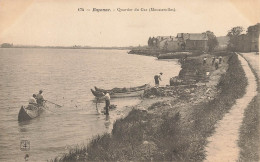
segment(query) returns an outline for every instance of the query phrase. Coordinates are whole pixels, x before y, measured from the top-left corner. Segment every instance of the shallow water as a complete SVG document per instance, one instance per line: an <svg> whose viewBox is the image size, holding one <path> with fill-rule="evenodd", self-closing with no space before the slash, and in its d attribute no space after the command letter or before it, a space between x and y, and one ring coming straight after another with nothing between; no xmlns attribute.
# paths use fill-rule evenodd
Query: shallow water
<svg viewBox="0 0 260 162"><path fill-rule="evenodd" d="M95 86L105 88L138 86L147 83L153 84L153 76L159 72L163 72L162 85L168 84L170 77L178 75L180 68L176 60L172 61L160 61L155 58L151 57L135 55L128 55L126 50L103 50L81 49L0 49L0 121L0 126L1 130L0 135L0 161L23 161L25 154L29 154L30 161L45 161L67 152L69 148L74 147L78 144L86 143L95 135L105 132L109 132L112 128L114 120L124 116L132 108L124 107L134 105L140 102L139 98L117 99L111 100L111 103L117 105L117 110L111 111L109 117L102 115L97 115L95 102L93 102L94 98L89 89ZM44 98L63 106L58 108L51 104L48 104L50 111L46 111L39 117L33 120L26 122L18 123L17 116L21 105L27 105L27 101L33 93L37 93L39 89L43 90ZM24 151L20 150L20 140L30 140L30 151ZM104 103L100 103L96 106L100 109L104 106Z"/></svg>

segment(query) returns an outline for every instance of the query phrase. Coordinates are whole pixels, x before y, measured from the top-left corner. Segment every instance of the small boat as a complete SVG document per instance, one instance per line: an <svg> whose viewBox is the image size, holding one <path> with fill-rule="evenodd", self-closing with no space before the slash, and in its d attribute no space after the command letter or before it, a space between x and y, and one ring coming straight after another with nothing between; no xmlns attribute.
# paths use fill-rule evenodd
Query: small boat
<svg viewBox="0 0 260 162"><path fill-rule="evenodd" d="M103 93L104 92L98 91L94 91L96 90L91 89L92 94L96 97L100 97L104 96Z"/></svg>
<svg viewBox="0 0 260 162"><path fill-rule="evenodd" d="M30 120L39 116L43 111L43 108L45 107L40 107L34 106L29 104L27 107L23 106L22 105L18 115L18 120L19 122L22 121Z"/></svg>
<svg viewBox="0 0 260 162"><path fill-rule="evenodd" d="M144 89L140 89L142 90L133 91L122 93L113 93L110 95L112 99L113 98L117 98L132 97L141 97L143 95L144 91Z"/></svg>
<svg viewBox="0 0 260 162"><path fill-rule="evenodd" d="M98 91L103 92L107 92L112 94L115 93L120 93L133 92L143 90L147 88L148 86L149 88L149 84L145 84L140 86L135 87L125 88L114 88L110 90L104 90L106 89L97 88L95 85L95 90Z"/></svg>
<svg viewBox="0 0 260 162"><path fill-rule="evenodd" d="M108 94L109 92L111 98L116 98L131 97L138 97L142 95L144 93L144 89L140 89L135 91L123 92L119 93L111 92L108 91ZM104 92L98 91L94 91L96 90L91 89L92 94L96 97L98 98L104 96L103 93Z"/></svg>

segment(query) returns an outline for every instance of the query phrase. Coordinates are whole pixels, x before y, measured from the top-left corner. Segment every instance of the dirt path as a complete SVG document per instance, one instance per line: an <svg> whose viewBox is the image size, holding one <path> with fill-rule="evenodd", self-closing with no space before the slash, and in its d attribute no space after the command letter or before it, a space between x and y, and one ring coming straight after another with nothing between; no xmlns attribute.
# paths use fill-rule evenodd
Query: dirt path
<svg viewBox="0 0 260 162"><path fill-rule="evenodd" d="M256 54L256 52L253 52L249 53L241 53L241 54L248 62L256 73L256 74L258 78L258 84L260 84L260 75L259 60L259 54ZM260 128L259 130L259 134L258 135L260 141ZM260 117L260 110L259 112L258 110L259 114L258 116ZM259 96L259 91L258 90L258 95ZM260 149L258 145L258 150ZM258 97L258 102L259 100L259 98L260 97ZM257 155L260 155L260 151L259 154ZM259 105L258 106L259 108ZM259 121L260 123L260 120Z"/></svg>
<svg viewBox="0 0 260 162"><path fill-rule="evenodd" d="M245 95L241 98L236 100L236 104L231 108L230 112L225 115L222 120L219 121L216 125L215 133L210 137L208 139L209 143L206 147L206 161L211 161L209 162L216 161L237 161L239 157L240 150L238 146L237 142L239 138L239 129L241 125L244 115L244 111L247 106L257 93L257 88L256 79L249 66L246 60L242 56L238 55L238 57L245 72L246 76L248 79L248 83Z"/></svg>

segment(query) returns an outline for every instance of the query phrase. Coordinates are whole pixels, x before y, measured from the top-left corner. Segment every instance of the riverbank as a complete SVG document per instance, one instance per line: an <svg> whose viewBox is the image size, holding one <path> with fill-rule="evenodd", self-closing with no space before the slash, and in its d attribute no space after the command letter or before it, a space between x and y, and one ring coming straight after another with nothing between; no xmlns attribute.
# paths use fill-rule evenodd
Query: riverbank
<svg viewBox="0 0 260 162"><path fill-rule="evenodd" d="M156 88L152 88L145 93L145 99L138 105L134 106L132 110L127 117L116 121L111 134L106 134L98 136L91 141L88 145L81 148L75 148L61 158L62 161L104 161L127 161L131 160L136 161L142 160L171 161L202 161L205 157L205 148L207 137L211 136L214 130L216 122L221 119L234 103L237 98L241 97L244 93L247 82L242 68L235 54L221 53L223 58L223 62L217 70L211 64L211 59L212 55L206 54L194 57L190 57L183 63L180 77L186 80L197 78L191 85L184 85L173 87L172 86ZM202 61L204 57L208 58L207 63L203 66ZM57 157L54 161L59 159Z"/></svg>
<svg viewBox="0 0 260 162"><path fill-rule="evenodd" d="M139 55L152 56L156 57L160 55L158 54L164 53L166 53L160 50L161 49L154 48L144 47L140 47L138 48L134 48L129 51L128 54L134 54Z"/></svg>
<svg viewBox="0 0 260 162"><path fill-rule="evenodd" d="M129 51L128 54L142 55L146 56L150 56L157 57L159 59L179 59L185 57L191 57L198 56L204 53L206 53L205 52L198 50L186 51L188 50L176 51L171 51L163 50L158 48L148 47L136 47L138 48L134 48Z"/></svg>

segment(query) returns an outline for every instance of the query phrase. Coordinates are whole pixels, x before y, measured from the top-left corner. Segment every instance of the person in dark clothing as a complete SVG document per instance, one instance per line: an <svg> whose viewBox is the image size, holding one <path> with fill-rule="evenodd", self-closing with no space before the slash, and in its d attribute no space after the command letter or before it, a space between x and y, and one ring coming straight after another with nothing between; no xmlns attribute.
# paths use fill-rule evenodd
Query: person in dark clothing
<svg viewBox="0 0 260 162"><path fill-rule="evenodd" d="M106 110L105 115L109 115L109 111L110 101L110 96L108 92L105 92L103 97L105 100L105 112Z"/></svg>
<svg viewBox="0 0 260 162"><path fill-rule="evenodd" d="M203 65L207 64L206 63L207 57L204 57L203 60Z"/></svg>
<svg viewBox="0 0 260 162"><path fill-rule="evenodd" d="M222 56L219 56L219 64L221 64L222 60Z"/></svg>
<svg viewBox="0 0 260 162"><path fill-rule="evenodd" d="M36 94L36 99L37 103L39 106L43 106L43 102L45 101L42 94L43 91L41 89L37 95Z"/></svg>
<svg viewBox="0 0 260 162"><path fill-rule="evenodd" d="M155 84L156 87L160 86L159 85L159 81L161 81L161 75L164 73L160 73L160 74L154 76Z"/></svg>
<svg viewBox="0 0 260 162"><path fill-rule="evenodd" d="M214 65L215 61L215 56L213 56L212 59L212 65Z"/></svg>
<svg viewBox="0 0 260 162"><path fill-rule="evenodd" d="M215 61L215 69L217 70L219 67L219 61L218 57Z"/></svg>

